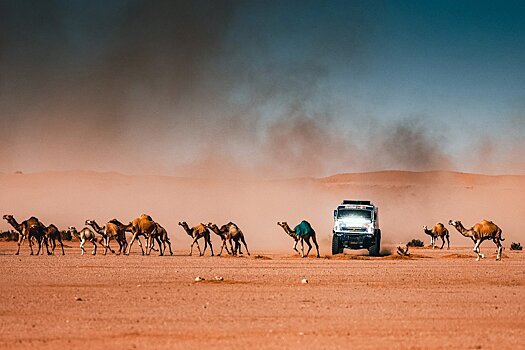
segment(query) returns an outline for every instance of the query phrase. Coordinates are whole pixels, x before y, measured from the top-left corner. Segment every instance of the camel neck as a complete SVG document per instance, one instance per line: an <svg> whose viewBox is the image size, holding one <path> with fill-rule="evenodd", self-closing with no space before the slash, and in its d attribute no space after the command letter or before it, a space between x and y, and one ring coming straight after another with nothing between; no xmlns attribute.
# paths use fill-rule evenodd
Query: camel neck
<svg viewBox="0 0 525 350"><path fill-rule="evenodd" d="M21 224L18 223L14 217L10 219L9 218L9 222L14 229L15 227L15 231L16 229L20 234L22 230Z"/></svg>

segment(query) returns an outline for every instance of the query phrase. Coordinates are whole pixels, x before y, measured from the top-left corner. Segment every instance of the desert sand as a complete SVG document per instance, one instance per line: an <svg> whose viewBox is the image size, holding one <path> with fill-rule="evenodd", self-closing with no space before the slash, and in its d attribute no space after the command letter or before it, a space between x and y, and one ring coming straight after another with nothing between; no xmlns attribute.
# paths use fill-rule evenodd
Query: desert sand
<svg viewBox="0 0 525 350"><path fill-rule="evenodd" d="M182 348L408 348L421 349L462 348L466 349L517 348L523 346L525 288L525 258L522 252L509 251L511 241L523 241L520 221L525 211L525 176L490 176L443 172L386 172L339 175L322 179L258 180L250 179L220 180L190 179L154 176L129 176L114 173L60 172L22 175L0 175L0 213L11 214L21 220L35 214L46 224L54 223L63 229L70 225L81 227L86 218L104 222L114 217L126 221L143 212L149 213L167 229L172 239L175 257L141 256L135 244L131 256L81 256L77 241L67 242L66 256L30 256L27 244L22 247L21 256L14 256L16 242L0 242L0 265L2 280L0 284L0 348ZM346 256L329 257L332 209L344 198L370 199L380 207L385 257L368 258L365 251L348 251ZM470 240L461 236L450 225L451 250L413 249L411 259L400 259L389 253L396 244L416 237L429 242L420 227L457 218L470 225L484 218L492 220L503 229L504 247L503 261L495 262L495 244L486 241L481 248L488 258L476 263ZM190 239L177 224L181 219L191 223L213 221L221 223L231 220L243 228L252 257L188 257ZM282 220L293 223L308 219L317 231L323 257L302 259L291 253L292 242L275 223ZM219 239L212 235L215 250L219 249ZM193 282L198 275L206 279L201 282ZM10 229L3 220L0 229ZM214 281L215 276L222 276L225 281Z"/></svg>

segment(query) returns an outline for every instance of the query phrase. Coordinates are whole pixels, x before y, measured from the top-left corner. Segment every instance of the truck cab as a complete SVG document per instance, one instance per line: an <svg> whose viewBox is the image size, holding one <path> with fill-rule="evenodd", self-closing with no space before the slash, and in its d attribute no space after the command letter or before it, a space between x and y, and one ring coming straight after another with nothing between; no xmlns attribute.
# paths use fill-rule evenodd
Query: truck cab
<svg viewBox="0 0 525 350"><path fill-rule="evenodd" d="M332 255L343 253L344 248L353 249L368 249L370 256L378 256L380 252L381 231L379 227L379 222L378 209L374 204L369 201L357 200L343 200L334 211L334 221L332 241Z"/></svg>

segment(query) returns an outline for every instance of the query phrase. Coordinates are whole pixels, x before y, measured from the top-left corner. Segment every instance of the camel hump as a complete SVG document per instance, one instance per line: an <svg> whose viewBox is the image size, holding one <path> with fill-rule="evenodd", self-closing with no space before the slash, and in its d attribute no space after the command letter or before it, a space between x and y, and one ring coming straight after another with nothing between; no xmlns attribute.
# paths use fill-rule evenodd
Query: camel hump
<svg viewBox="0 0 525 350"><path fill-rule="evenodd" d="M300 236L305 236L309 234L315 233L312 227L308 221L304 220L294 228L295 233Z"/></svg>
<svg viewBox="0 0 525 350"><path fill-rule="evenodd" d="M141 214L141 218L146 219L150 221L153 221L152 217L150 215L146 214Z"/></svg>
<svg viewBox="0 0 525 350"><path fill-rule="evenodd" d="M112 219L107 223L112 223L116 225L122 225L122 224L118 219L114 218Z"/></svg>

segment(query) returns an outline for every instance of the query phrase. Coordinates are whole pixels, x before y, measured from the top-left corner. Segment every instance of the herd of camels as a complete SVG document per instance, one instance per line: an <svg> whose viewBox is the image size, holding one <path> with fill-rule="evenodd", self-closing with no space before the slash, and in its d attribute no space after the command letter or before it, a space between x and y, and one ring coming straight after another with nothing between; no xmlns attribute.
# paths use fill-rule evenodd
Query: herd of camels
<svg viewBox="0 0 525 350"><path fill-rule="evenodd" d="M87 241L93 244L92 254L96 256L97 244L104 248L104 256L109 251L114 254L118 254L110 246L111 240L115 240L119 246L119 254L129 255L134 241L137 241L143 255L150 255L152 250L158 251L160 255L164 255L167 248L173 256L171 244L167 231L149 215L143 214L126 224L114 218L101 227L95 220L86 220L84 228L79 231L71 225L67 230L80 241L81 255L87 252L84 246ZM242 231L235 223L230 222L220 227L210 222L206 224L200 223L190 228L186 222L178 223L192 239L189 256L193 255L193 246L196 245L200 256L204 255L209 244L212 257L214 255L210 231L219 236L222 242L219 257L225 248L227 253L234 256L243 254L241 247L241 242L249 256L250 254ZM59 229L53 224L46 226L37 217L32 217L20 223L11 215L2 216L19 234L18 247L15 255L19 254L21 246L26 238L32 254L34 241L39 246L36 255L43 254L45 245L48 255L53 255L58 242L64 255L64 248ZM473 240L474 244L474 251L477 255L476 261L485 257L480 251L480 244L486 240L493 240L497 247L497 255L496 260L501 260L502 244L502 230L491 221L484 220L467 229L459 220L449 220L448 224L454 227L460 234ZM294 240L293 249L303 257L307 257L312 248L311 239L316 248L318 259L320 255L315 231L309 223L304 220L292 229L285 221L276 223ZM437 238L442 240L441 250L447 240L447 248L450 248L449 233L446 227L442 223L438 223L431 228L423 227L424 233L431 237L431 245L434 249ZM126 237L126 232L132 233L132 237L128 244ZM204 239L204 247L201 251L199 239ZM141 236L145 238L146 242L145 248L140 240ZM304 242L308 247L308 252L304 254ZM300 241L301 251L296 248ZM154 247L156 241L158 248Z"/></svg>

